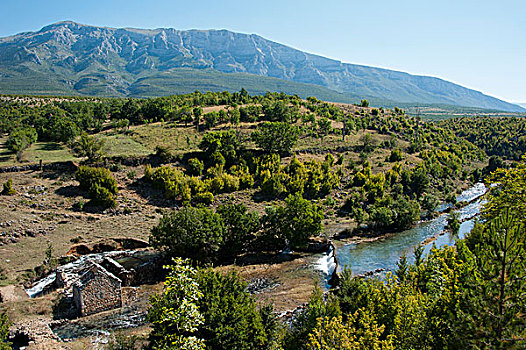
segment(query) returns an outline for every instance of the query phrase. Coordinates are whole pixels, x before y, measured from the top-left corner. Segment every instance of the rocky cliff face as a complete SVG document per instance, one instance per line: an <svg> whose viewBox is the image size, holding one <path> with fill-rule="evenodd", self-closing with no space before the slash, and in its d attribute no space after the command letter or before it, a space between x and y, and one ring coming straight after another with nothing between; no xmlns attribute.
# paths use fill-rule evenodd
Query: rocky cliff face
<svg viewBox="0 0 526 350"><path fill-rule="evenodd" d="M220 30L197 30L181 31L173 29L157 29L153 30L108 28L83 25L72 22L61 22L44 27L40 31L23 33L0 40L0 80L9 78L11 72L30 74L34 72L40 74L36 82L51 77L64 86L71 86L78 92L87 93L102 86L122 94L127 94L131 85L139 79L154 73L167 76L175 70L184 68L199 69L211 69L225 73L246 73L296 82L318 85L338 92L411 103L440 103L507 110L521 110L519 106L513 105L440 79L413 75L384 69L348 64L303 52L265 39L257 35L249 35Z"/></svg>

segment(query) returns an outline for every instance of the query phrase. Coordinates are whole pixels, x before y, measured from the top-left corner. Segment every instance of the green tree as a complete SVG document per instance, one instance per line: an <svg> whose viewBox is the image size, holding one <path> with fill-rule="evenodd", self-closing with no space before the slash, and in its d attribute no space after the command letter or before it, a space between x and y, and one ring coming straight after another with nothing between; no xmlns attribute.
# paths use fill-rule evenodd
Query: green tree
<svg viewBox="0 0 526 350"><path fill-rule="evenodd" d="M83 157L87 157L88 163L94 163L100 161L104 157L104 153L102 150L104 146L104 140L87 134L86 132L82 132L78 139L73 143L72 148L73 152L78 156Z"/></svg>
<svg viewBox="0 0 526 350"><path fill-rule="evenodd" d="M390 163L391 162L398 162L402 160L403 159L402 152L400 149L394 149L390 151L392 152L391 153L388 159Z"/></svg>
<svg viewBox="0 0 526 350"><path fill-rule="evenodd" d="M285 206L280 206L276 208L270 207L266 209L266 213L262 220L264 224L265 234L272 241L278 244L283 244L287 242L293 247L302 247L306 245L310 237L319 235L323 229L322 221L324 217L322 210L319 206L305 199L299 194L295 195L289 195L285 201Z"/></svg>
<svg viewBox="0 0 526 350"><path fill-rule="evenodd" d="M320 130L321 133L325 136L329 134L332 129L332 125L331 121L327 118L326 119L325 117L318 120L318 126Z"/></svg>
<svg viewBox="0 0 526 350"><path fill-rule="evenodd" d="M265 152L272 153L288 154L297 142L299 132L298 128L287 123L281 122L266 122L259 125L257 130L252 133L251 137L258 147L262 148Z"/></svg>
<svg viewBox="0 0 526 350"><path fill-rule="evenodd" d="M204 317L204 323L200 326L196 335L205 341L207 349L221 350L268 349L275 337L276 326L270 309L266 308L258 309L255 300L246 290L246 284L233 272L222 274L210 268L200 270L197 280L203 296L199 301L199 309Z"/></svg>
<svg viewBox="0 0 526 350"><path fill-rule="evenodd" d="M366 311L361 310L350 316L345 326L342 316L329 318L330 317L319 318L316 327L308 337L309 341L308 350L338 350L342 349L349 350L394 350L395 346L393 345L392 338L387 339L383 339L384 326L378 325L372 314Z"/></svg>
<svg viewBox="0 0 526 350"><path fill-rule="evenodd" d="M524 224L509 210L505 210L501 215L493 219L484 225L479 225L469 236L467 242L474 254L476 268L471 278L471 284L463 291L468 295L463 312L463 321L473 336L472 341L477 348L510 349L517 348L520 344L524 345L525 333L524 329L525 325L526 303L523 296L526 291L526 253L524 245L526 233Z"/></svg>
<svg viewBox="0 0 526 350"><path fill-rule="evenodd" d="M237 255L243 252L247 249L248 244L252 241L255 234L258 230L260 225L259 215L255 212L249 212L247 208L242 204L227 203L218 206L216 213L220 215L222 219L224 228L224 242L222 250L225 255Z"/></svg>
<svg viewBox="0 0 526 350"><path fill-rule="evenodd" d="M240 141L234 130L227 130L229 131L208 132L204 135L202 140L199 145L199 148L204 151L207 158L211 159L215 155L219 154L224 157L227 162L231 163L235 162L237 157L237 153L241 145Z"/></svg>
<svg viewBox="0 0 526 350"><path fill-rule="evenodd" d="M83 189L87 190L90 197L95 205L100 205L107 208L116 207L115 195L118 193L117 183L112 173L108 169L100 167L95 167L81 166L75 174L76 180L79 181L79 186Z"/></svg>
<svg viewBox="0 0 526 350"><path fill-rule="evenodd" d="M11 151L15 153L21 152L27 148L32 144L37 141L37 133L35 129L31 127L24 127L26 128L21 128L13 130L9 135L8 139L6 143L6 147Z"/></svg>
<svg viewBox="0 0 526 350"><path fill-rule="evenodd" d="M191 175L200 176L202 175L204 169L204 165L203 162L196 158L192 158L188 160L188 170Z"/></svg>
<svg viewBox="0 0 526 350"><path fill-rule="evenodd" d="M164 215L160 220L158 225L152 228L150 236L150 244L157 249L165 250L172 256L176 256L193 258L199 261L214 261L217 257L217 253L222 245L224 232L223 224L220 216L212 211L205 208L185 207L178 211L173 211Z"/></svg>
<svg viewBox="0 0 526 350"><path fill-rule="evenodd" d="M366 133L360 137L360 140L363 146L362 147L362 151L367 153L373 151L376 145L376 141L370 133Z"/></svg>
<svg viewBox="0 0 526 350"><path fill-rule="evenodd" d="M501 169L496 171L490 178L488 182L495 185L491 187L487 196L488 200L488 204L484 207L483 212L484 218L488 220L494 219L507 210L514 214L518 218L526 223L526 191L523 190L526 188L526 155L524 155L521 162L517 163L515 167L508 169Z"/></svg>
<svg viewBox="0 0 526 350"><path fill-rule="evenodd" d="M10 178L3 184L3 188L1 193L0 194L5 195L12 195L16 193L16 190L13 189L12 184L12 179Z"/></svg>
<svg viewBox="0 0 526 350"><path fill-rule="evenodd" d="M457 212L451 211L448 217L447 224L448 227L454 235L457 235L459 233L460 225L459 217L459 213Z"/></svg>
<svg viewBox="0 0 526 350"><path fill-rule="evenodd" d="M341 317L342 315L339 305L338 299L331 294L325 295L322 291L319 286L316 285L314 290L311 294L309 301L305 309L294 319L291 327L285 336L284 341L284 348L287 350L308 349L309 335L317 326L318 320L328 318Z"/></svg>
<svg viewBox="0 0 526 350"><path fill-rule="evenodd" d="M7 314L4 312L0 314L0 350L11 350L11 344L8 340L10 323Z"/></svg>
<svg viewBox="0 0 526 350"><path fill-rule="evenodd" d="M200 290L197 280L197 271L189 265L189 261L178 258L173 260L173 264L166 267L170 270L165 282L162 294L151 296L150 306L148 310L148 319L153 325L153 330L150 336L151 337L154 349L170 349L199 350L205 348L204 341L196 336L197 330L204 322L204 318L199 310L198 303L203 294Z"/></svg>

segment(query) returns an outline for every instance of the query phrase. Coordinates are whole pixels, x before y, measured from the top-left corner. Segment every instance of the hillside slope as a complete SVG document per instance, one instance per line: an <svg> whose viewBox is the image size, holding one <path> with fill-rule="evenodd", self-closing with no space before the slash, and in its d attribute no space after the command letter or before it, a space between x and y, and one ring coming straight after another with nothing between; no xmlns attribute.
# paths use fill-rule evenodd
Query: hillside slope
<svg viewBox="0 0 526 350"><path fill-rule="evenodd" d="M60 22L45 27L37 32L28 32L0 39L0 88L3 92L16 93L70 93L116 96L149 96L191 91L185 84L176 82L181 68L214 71L230 74L226 75L217 74L212 80L203 76L195 77L192 83L202 90L236 89L229 82L243 80L252 92L272 90L273 84L287 86L287 92L292 93L301 87L273 81L264 81L259 77L270 77L298 83L322 86L326 95L317 97L334 100L328 96L330 90L340 93L340 97L350 100L359 96L406 103L437 103L513 111L525 111L520 107L440 79L426 76L417 76L395 71L345 63L300 51L265 39L259 36L236 33L224 30L197 30L181 31L173 29L118 29L83 25L72 22ZM150 88L143 81L153 78L159 86ZM239 77L239 73L245 74L243 79Z"/></svg>

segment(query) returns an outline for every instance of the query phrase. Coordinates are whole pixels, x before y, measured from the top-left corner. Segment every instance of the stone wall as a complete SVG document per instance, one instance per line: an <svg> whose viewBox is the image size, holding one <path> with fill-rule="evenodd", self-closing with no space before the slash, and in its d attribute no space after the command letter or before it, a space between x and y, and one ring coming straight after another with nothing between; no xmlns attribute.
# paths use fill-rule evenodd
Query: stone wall
<svg viewBox="0 0 526 350"><path fill-rule="evenodd" d="M122 287L122 306L125 307L134 305L137 301L138 300L137 287Z"/></svg>
<svg viewBox="0 0 526 350"><path fill-rule="evenodd" d="M92 274L92 276L87 276L82 280L88 280L81 285L75 284L73 288L73 299L78 311L81 316L84 316L112 309L121 307L122 305L121 283L118 279L112 278L105 273L97 269L94 269L87 272L88 274Z"/></svg>
<svg viewBox="0 0 526 350"><path fill-rule="evenodd" d="M61 170L72 171L76 170L78 166L74 162L70 161L65 161L63 162L56 162L52 163L42 164L42 170ZM37 171L41 170L41 166L38 162L37 164L31 164L16 166L8 166L0 167L0 173L20 172L27 171Z"/></svg>

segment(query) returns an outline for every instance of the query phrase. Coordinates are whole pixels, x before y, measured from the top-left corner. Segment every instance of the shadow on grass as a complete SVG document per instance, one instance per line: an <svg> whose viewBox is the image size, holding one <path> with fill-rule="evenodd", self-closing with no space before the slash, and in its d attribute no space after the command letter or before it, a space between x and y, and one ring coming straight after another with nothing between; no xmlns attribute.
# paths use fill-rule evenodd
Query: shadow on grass
<svg viewBox="0 0 526 350"><path fill-rule="evenodd" d="M58 195L66 197L76 197L85 195L85 191L81 189L77 186L71 185L67 186L64 186L59 188L54 192Z"/></svg>
<svg viewBox="0 0 526 350"><path fill-rule="evenodd" d="M0 162L8 162L8 161L12 160L12 159L11 155L4 155L0 156Z"/></svg>
<svg viewBox="0 0 526 350"><path fill-rule="evenodd" d="M157 207L164 208L172 208L177 207L178 202L172 199L167 199L164 195L162 190L157 189L153 188L151 184L146 182L142 179L137 179L126 187L136 192L140 196L148 201L149 204Z"/></svg>
<svg viewBox="0 0 526 350"><path fill-rule="evenodd" d="M41 144L38 149L38 150L47 151L55 151L60 150L62 149L62 145L59 143L53 142L49 142L47 143Z"/></svg>

